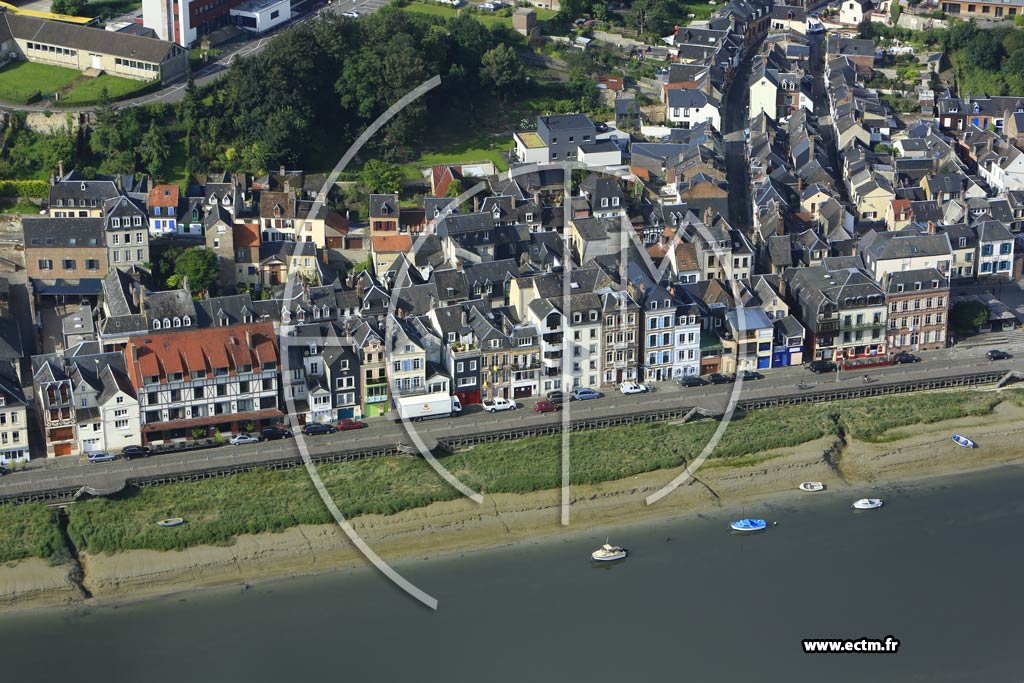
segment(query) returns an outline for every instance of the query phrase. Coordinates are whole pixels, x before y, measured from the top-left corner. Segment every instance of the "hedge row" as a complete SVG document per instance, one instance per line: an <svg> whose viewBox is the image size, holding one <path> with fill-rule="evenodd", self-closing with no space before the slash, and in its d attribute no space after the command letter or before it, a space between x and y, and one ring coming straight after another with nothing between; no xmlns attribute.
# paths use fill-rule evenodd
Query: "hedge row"
<svg viewBox="0 0 1024 683"><path fill-rule="evenodd" d="M44 198L48 197L49 189L49 185L47 181L43 180L0 180L0 197L17 197Z"/></svg>

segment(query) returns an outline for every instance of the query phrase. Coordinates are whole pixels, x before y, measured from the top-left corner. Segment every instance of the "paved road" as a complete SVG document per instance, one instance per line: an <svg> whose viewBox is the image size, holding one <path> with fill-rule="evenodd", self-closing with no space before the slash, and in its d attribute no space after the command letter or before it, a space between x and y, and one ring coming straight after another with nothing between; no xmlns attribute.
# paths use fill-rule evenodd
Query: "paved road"
<svg viewBox="0 0 1024 683"><path fill-rule="evenodd" d="M752 209L749 174L749 160L743 131L748 128L749 82L753 59L760 47L760 42L751 46L739 66L728 91L723 99L723 134L728 185L730 189L728 197L729 219L733 226L749 232L752 227L751 213Z"/></svg>
<svg viewBox="0 0 1024 683"><path fill-rule="evenodd" d="M821 120L829 116L830 110L824 80L824 66L825 62L824 45L825 34L810 34L808 38L810 50L810 71L813 78L812 93L812 99L815 115ZM819 127L819 132L822 138L817 144L825 144L828 150L832 176L840 199L846 206L850 206L850 201L846 185L842 176L840 159L832 126L821 123ZM857 214L854 206L853 212Z"/></svg>
<svg viewBox="0 0 1024 683"><path fill-rule="evenodd" d="M95 464L82 460L66 458L33 461L28 469L0 478L0 496L87 485L101 488L116 487L128 477L169 475L222 466L262 462L272 459L294 457L297 453L295 441L287 440L235 447L226 446L185 453L159 455L146 459ZM985 348L957 349L922 353L922 363L831 375L814 375L801 367L771 370L764 379L742 384L742 396L744 400L800 393L798 382L810 383L812 390L864 387L862 376L867 373L875 383L887 384L974 373L994 369L1024 371L1024 342L1007 347L1017 358L991 363L984 358ZM657 409L698 406L716 412L723 412L733 385L682 389L671 383L661 383L651 394L628 396L611 393L597 400L569 404L568 412L571 419L607 417ZM493 415L484 413L476 406L468 408L466 413L455 418L427 421L415 425L418 434L427 442L474 433L533 424L559 424L564 414L537 414L532 409L533 401L522 402L523 409ZM391 447L409 439L404 426L378 417L365 430L306 438L305 442L313 455L357 448Z"/></svg>

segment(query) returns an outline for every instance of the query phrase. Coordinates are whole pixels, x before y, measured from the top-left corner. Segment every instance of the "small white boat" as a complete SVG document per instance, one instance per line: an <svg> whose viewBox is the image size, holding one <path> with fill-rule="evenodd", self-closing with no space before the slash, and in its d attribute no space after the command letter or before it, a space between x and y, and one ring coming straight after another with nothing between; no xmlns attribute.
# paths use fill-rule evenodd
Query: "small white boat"
<svg viewBox="0 0 1024 683"><path fill-rule="evenodd" d="M162 520L157 522L158 526L165 527L174 527L179 526L185 523L185 519L178 517L180 518L170 518Z"/></svg>
<svg viewBox="0 0 1024 683"><path fill-rule="evenodd" d="M592 553L592 559L596 561L600 561L604 562L624 559L627 555L627 551L620 547L611 545L606 542L603 546Z"/></svg>
<svg viewBox="0 0 1024 683"><path fill-rule="evenodd" d="M855 501L852 506L854 509L865 510L877 509L882 507L883 503L882 499L866 498Z"/></svg>
<svg viewBox="0 0 1024 683"><path fill-rule="evenodd" d="M957 444L963 447L968 448L973 448L977 445L969 438L955 433L952 437L952 441Z"/></svg>
<svg viewBox="0 0 1024 683"><path fill-rule="evenodd" d="M767 523L765 520L757 519L743 519L732 522L729 527L735 531L748 533L762 531L767 528Z"/></svg>
<svg viewBox="0 0 1024 683"><path fill-rule="evenodd" d="M819 492L825 489L825 485L821 482L803 482L798 487L801 491L810 492Z"/></svg>

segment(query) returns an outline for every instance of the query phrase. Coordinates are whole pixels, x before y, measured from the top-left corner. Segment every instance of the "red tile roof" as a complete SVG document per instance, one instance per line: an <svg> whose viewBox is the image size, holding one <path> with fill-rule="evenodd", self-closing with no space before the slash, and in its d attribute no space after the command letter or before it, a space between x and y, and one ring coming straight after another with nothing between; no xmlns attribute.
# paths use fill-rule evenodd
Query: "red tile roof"
<svg viewBox="0 0 1024 683"><path fill-rule="evenodd" d="M258 247L260 243L260 234L258 224L237 224L233 226L233 237L235 248Z"/></svg>
<svg viewBox="0 0 1024 683"><path fill-rule="evenodd" d="M158 376L165 380L170 373L183 372L190 375L201 369L211 374L217 367L235 371L242 365L256 366L270 362L277 363L279 358L276 337L271 323L256 323L244 325L164 332L147 336L131 337L128 342L128 370L134 387L138 390L142 386L144 377Z"/></svg>
<svg viewBox="0 0 1024 683"><path fill-rule="evenodd" d="M409 252L412 248L412 237L409 235L380 235L372 237L372 251L376 253Z"/></svg>
<svg viewBox="0 0 1024 683"><path fill-rule="evenodd" d="M179 187L176 185L165 184L163 185L157 185L152 188L149 193L149 205L163 207L177 207L179 202Z"/></svg>

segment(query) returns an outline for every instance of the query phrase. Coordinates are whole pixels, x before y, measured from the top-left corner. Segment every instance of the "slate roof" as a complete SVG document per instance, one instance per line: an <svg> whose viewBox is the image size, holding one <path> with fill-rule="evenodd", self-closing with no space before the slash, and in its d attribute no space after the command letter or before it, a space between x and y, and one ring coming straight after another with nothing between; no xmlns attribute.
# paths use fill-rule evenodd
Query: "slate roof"
<svg viewBox="0 0 1024 683"><path fill-rule="evenodd" d="M88 248L104 247L103 228L104 218L68 218L24 217L22 221L26 248L39 247Z"/></svg>

